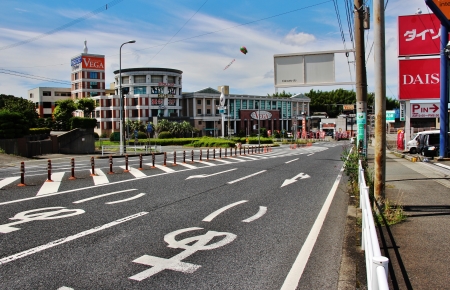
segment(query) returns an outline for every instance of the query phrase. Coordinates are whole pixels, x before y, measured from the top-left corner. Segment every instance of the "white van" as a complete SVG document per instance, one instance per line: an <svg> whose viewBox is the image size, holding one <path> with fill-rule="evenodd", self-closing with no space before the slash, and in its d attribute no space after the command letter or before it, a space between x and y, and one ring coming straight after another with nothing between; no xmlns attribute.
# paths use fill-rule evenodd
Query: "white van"
<svg viewBox="0 0 450 290"><path fill-rule="evenodd" d="M433 140L437 138L439 141L440 131L441 130L429 130L431 131L426 131L418 132L411 140L406 143L406 151L407 151L412 154L419 153L423 150L423 148L425 145L425 136L429 135L433 135Z"/></svg>

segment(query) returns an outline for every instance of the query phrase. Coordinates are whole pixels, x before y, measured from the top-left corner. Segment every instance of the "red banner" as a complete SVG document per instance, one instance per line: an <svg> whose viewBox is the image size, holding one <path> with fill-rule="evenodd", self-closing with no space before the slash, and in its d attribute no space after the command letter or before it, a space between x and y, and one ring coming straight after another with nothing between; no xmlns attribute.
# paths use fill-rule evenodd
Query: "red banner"
<svg viewBox="0 0 450 290"><path fill-rule="evenodd" d="M90 57L86 56L82 56L82 68L88 68L93 69L104 70L105 68L104 62L104 58Z"/></svg>
<svg viewBox="0 0 450 290"><path fill-rule="evenodd" d="M433 14L421 14L417 15L398 16L398 22L399 56L416 55L438 55L440 52L440 30L441 24L437 17Z"/></svg>
<svg viewBox="0 0 450 290"><path fill-rule="evenodd" d="M428 59L419 59L399 60L399 100L431 99L440 99L440 58L430 58Z"/></svg>

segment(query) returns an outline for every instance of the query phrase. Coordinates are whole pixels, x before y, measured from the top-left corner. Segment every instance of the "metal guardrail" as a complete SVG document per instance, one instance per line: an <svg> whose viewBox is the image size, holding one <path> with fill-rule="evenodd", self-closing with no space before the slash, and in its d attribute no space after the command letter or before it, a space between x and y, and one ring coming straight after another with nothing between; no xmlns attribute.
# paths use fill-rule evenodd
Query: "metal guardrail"
<svg viewBox="0 0 450 290"><path fill-rule="evenodd" d="M366 264L367 280L368 290L389 289L388 280L388 269L389 259L381 255L381 253L376 230L369 196L369 189L366 185L366 182L364 176L364 170L360 160L358 170L359 171L358 180L360 195L360 207L362 210L362 234L361 247L365 252Z"/></svg>
<svg viewBox="0 0 450 290"><path fill-rule="evenodd" d="M129 146L125 146L126 148L126 152L132 152L136 153L139 151L145 151L145 153L151 152L153 147L154 152L155 151L157 151L157 147L158 145L142 145L140 146L133 145ZM105 154L108 149L116 151L120 151L120 145L104 145L106 146L102 146L102 156ZM161 145L159 145L159 146L161 152Z"/></svg>

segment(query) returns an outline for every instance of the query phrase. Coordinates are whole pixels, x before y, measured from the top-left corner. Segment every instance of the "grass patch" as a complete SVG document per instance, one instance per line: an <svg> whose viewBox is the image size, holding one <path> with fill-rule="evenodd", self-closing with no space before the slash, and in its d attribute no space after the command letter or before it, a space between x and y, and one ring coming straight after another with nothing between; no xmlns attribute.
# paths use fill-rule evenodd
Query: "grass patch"
<svg viewBox="0 0 450 290"><path fill-rule="evenodd" d="M397 224L402 222L406 220L407 217L404 212L403 209L402 205L398 203L392 203L390 200L386 199L382 202L381 208L382 207L380 211L378 213L374 213L374 217L375 221L376 222L380 225L384 226L389 225L389 226Z"/></svg>

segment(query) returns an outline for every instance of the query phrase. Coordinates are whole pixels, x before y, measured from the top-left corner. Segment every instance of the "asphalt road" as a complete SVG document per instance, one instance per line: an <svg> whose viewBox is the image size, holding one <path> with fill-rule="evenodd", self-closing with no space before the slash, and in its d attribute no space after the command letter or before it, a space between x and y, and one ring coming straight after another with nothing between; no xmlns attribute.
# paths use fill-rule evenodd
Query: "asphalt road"
<svg viewBox="0 0 450 290"><path fill-rule="evenodd" d="M108 159L95 159L95 176L91 176L91 164L87 158L76 159L75 180L70 180L70 163L67 159L53 160L51 182L45 182L47 175L46 161L26 163L25 187L18 187L20 173L17 167L0 169L0 281L2 289L335 289L337 284L348 197L346 193L337 189L342 166L342 142L332 142L295 149L286 146L267 153L223 158L219 158L207 160L203 150L203 161L199 162L196 152L195 162L183 164L180 156L175 167L172 154L168 154L167 166L162 166L162 155L156 156L155 168L151 168L151 157L145 157L142 170L136 170L140 162L135 158L129 161L130 172L124 172L124 160L113 159L113 174L109 174Z"/></svg>

